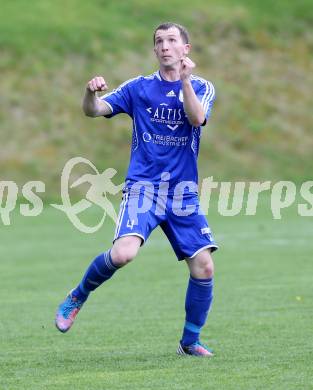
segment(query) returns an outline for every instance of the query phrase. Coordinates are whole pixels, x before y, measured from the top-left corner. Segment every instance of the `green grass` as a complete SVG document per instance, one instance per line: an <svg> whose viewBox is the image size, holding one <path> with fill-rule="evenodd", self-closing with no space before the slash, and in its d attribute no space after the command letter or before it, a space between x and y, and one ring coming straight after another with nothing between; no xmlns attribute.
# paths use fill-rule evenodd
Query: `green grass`
<svg viewBox="0 0 313 390"><path fill-rule="evenodd" d="M155 231L134 262L116 274L112 280L95 292L79 315L73 329L67 334L59 334L53 324L56 306L70 288L77 283L92 257L109 247L114 227L108 220L100 231L92 235L86 235L76 231L60 212L48 207L40 217L27 218L12 214L12 226L1 226L0 261L1 330L0 341L0 389L91 389L242 389L310 389L312 353L311 343L312 305L312 218L298 217L295 207L283 211L281 220L272 220L269 197L263 197L256 216L223 217L217 214L216 204L212 203L209 220L221 249L214 255L216 267L214 305L203 333L203 340L215 349L216 355L212 360L176 357L175 351L183 322L184 297L188 274L185 265L177 262L165 238L159 230Z"/></svg>

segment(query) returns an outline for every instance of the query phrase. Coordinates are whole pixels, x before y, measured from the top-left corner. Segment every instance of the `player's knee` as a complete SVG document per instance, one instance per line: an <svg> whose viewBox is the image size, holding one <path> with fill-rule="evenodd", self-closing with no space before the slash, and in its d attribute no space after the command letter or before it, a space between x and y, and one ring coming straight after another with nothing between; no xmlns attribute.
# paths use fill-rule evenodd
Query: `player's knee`
<svg viewBox="0 0 313 390"><path fill-rule="evenodd" d="M213 277L214 275L214 269L212 265L210 264L206 264L192 270L191 275L196 278L203 279L209 279Z"/></svg>
<svg viewBox="0 0 313 390"><path fill-rule="evenodd" d="M136 255L136 251L132 248L122 247L118 247L116 248L112 248L111 255L113 263L119 267L125 266L127 264L131 261L133 260Z"/></svg>
<svg viewBox="0 0 313 390"><path fill-rule="evenodd" d="M208 279L213 277L214 273L214 267L212 262L210 262L204 265L203 266L201 270L204 279Z"/></svg>
<svg viewBox="0 0 313 390"><path fill-rule="evenodd" d="M191 275L196 278L205 279L209 279L213 277L214 275L214 265L210 252L204 251L200 253L193 259L188 263L191 273Z"/></svg>
<svg viewBox="0 0 313 390"><path fill-rule="evenodd" d="M211 256L209 252L209 256L205 258L205 261L203 261L202 266L202 271L204 275L204 278L212 278L214 275L214 264Z"/></svg>
<svg viewBox="0 0 313 390"><path fill-rule="evenodd" d="M113 246L112 250L111 251L111 255L113 263L119 267L125 266L127 264L134 259L138 252L139 246L134 240L129 240L125 238L123 241L117 242Z"/></svg>

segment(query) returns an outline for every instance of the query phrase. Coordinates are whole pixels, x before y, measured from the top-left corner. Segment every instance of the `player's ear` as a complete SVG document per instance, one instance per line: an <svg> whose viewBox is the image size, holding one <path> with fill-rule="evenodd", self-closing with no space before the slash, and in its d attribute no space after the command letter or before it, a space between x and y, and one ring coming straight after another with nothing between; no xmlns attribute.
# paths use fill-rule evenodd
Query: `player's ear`
<svg viewBox="0 0 313 390"><path fill-rule="evenodd" d="M185 44L184 47L184 53L185 55L189 54L189 53L191 49L191 44Z"/></svg>

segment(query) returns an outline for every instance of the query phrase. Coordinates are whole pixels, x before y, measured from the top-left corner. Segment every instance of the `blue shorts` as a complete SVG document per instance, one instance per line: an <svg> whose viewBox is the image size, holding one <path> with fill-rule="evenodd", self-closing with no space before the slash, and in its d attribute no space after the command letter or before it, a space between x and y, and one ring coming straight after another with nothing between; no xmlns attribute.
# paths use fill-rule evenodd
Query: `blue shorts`
<svg viewBox="0 0 313 390"><path fill-rule="evenodd" d="M202 249L209 248L213 251L219 249L214 240L206 218L200 210L198 197L197 193L188 193L179 199L172 195L167 195L166 197L158 196L154 193L141 192L136 194L132 193L129 189L124 189L123 194L123 198L120 208L113 242L121 237L133 235L140 237L143 241L142 244L146 241L151 233L156 227L160 226L170 242L178 260L182 260L196 256Z"/></svg>

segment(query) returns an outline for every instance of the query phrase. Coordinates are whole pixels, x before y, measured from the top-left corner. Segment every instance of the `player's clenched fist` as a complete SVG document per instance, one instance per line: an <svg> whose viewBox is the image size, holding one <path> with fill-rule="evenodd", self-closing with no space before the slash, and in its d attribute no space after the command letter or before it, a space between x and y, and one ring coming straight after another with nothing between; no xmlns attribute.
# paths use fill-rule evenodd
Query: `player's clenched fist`
<svg viewBox="0 0 313 390"><path fill-rule="evenodd" d="M101 91L105 91L109 88L108 87L103 77L100 76L99 78L98 76L93 78L87 83L87 89L91 91L92 92Z"/></svg>

